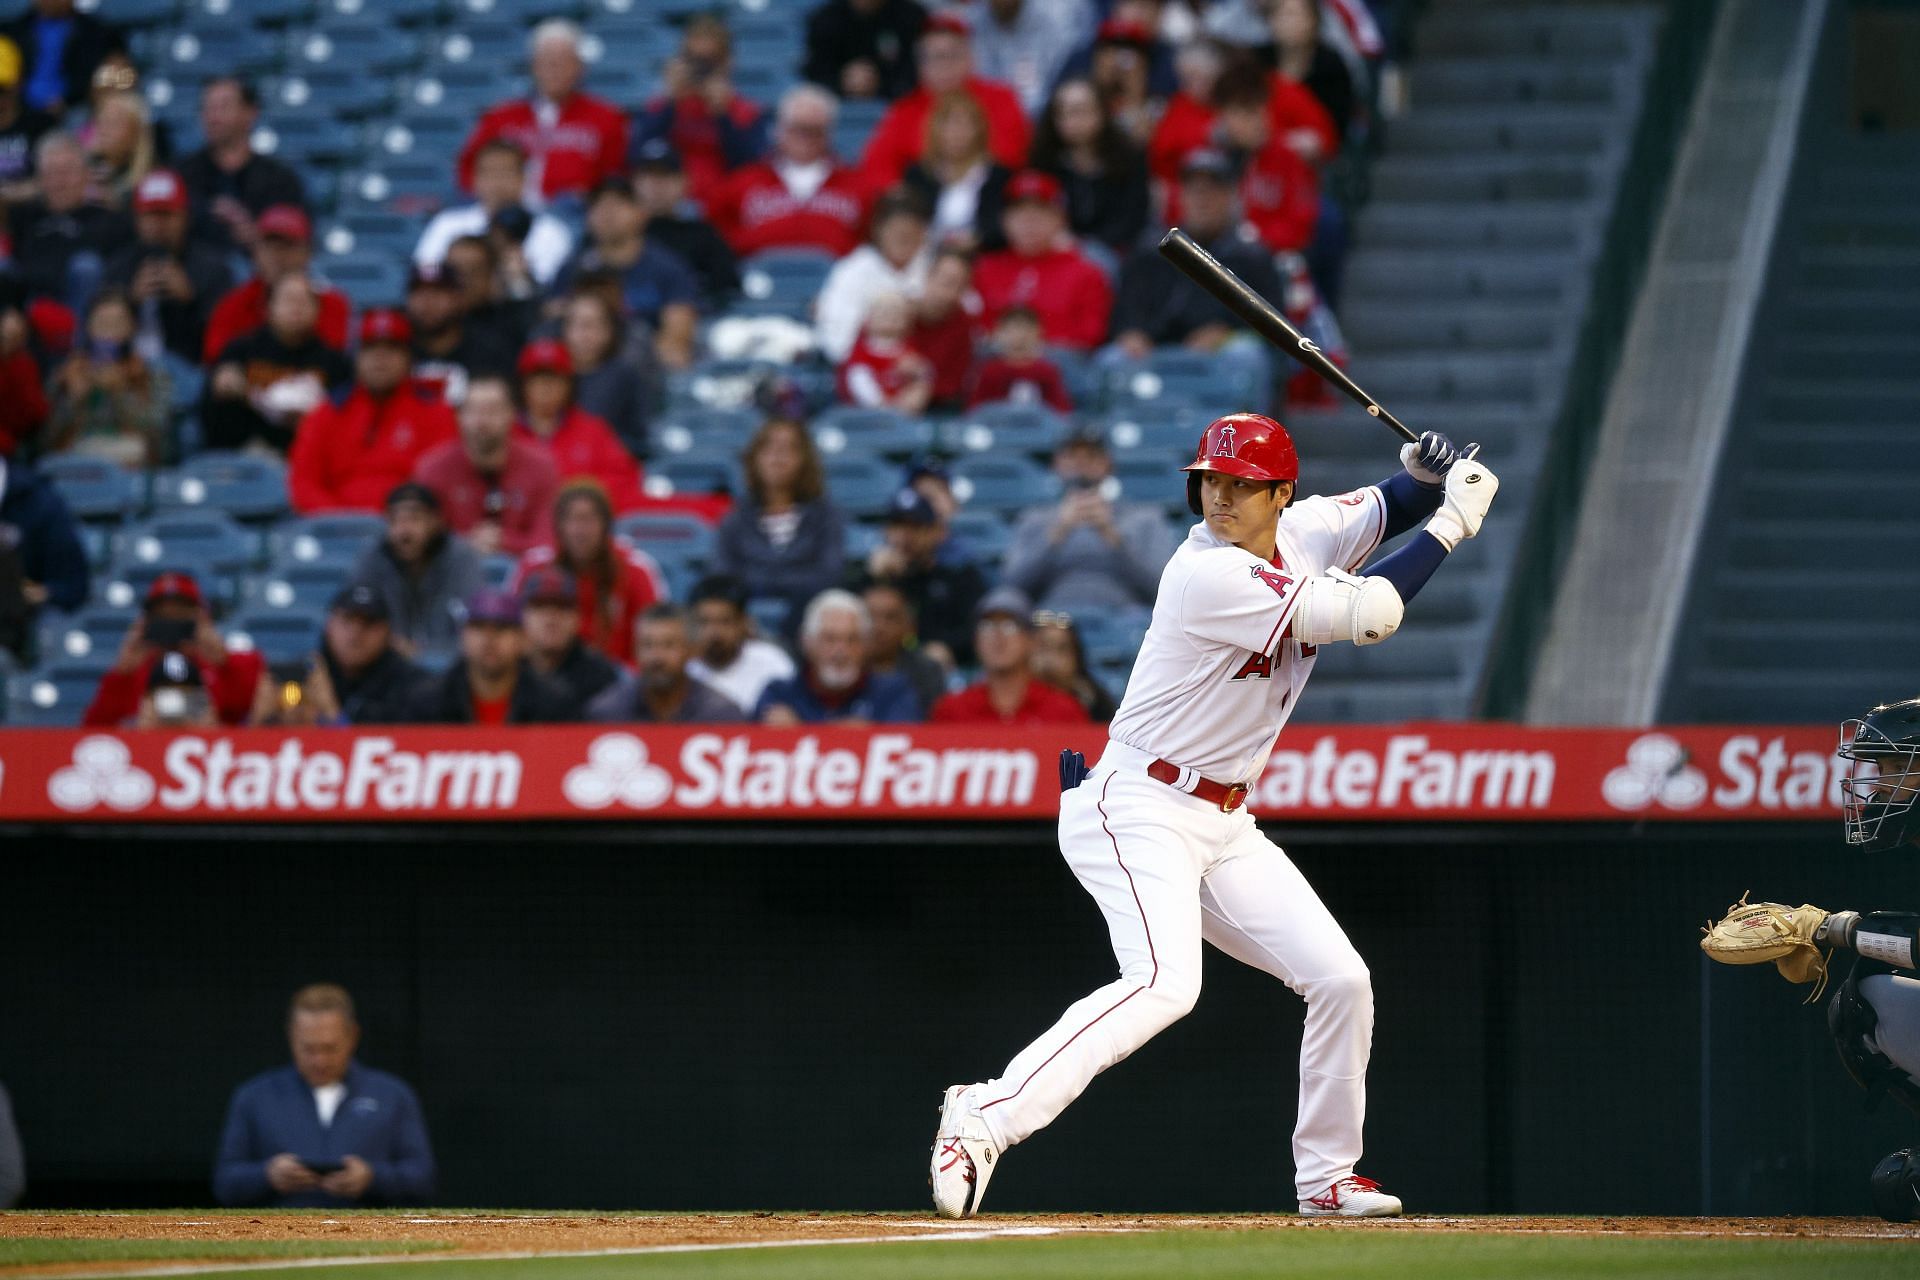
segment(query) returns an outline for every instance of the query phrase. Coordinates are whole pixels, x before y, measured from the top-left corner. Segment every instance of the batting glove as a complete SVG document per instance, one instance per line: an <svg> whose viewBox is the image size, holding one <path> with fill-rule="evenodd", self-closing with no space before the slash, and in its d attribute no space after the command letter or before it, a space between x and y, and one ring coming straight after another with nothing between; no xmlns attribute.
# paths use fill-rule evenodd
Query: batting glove
<svg viewBox="0 0 1920 1280"><path fill-rule="evenodd" d="M1422 434L1417 441L1404 444L1399 454L1404 468L1420 485L1431 488L1441 487L1447 473L1461 453L1447 436L1437 432L1429 431Z"/></svg>
<svg viewBox="0 0 1920 1280"><path fill-rule="evenodd" d="M1494 473L1475 457L1466 456L1450 469L1445 479L1442 504L1424 527L1451 552L1459 543L1477 534L1500 484Z"/></svg>

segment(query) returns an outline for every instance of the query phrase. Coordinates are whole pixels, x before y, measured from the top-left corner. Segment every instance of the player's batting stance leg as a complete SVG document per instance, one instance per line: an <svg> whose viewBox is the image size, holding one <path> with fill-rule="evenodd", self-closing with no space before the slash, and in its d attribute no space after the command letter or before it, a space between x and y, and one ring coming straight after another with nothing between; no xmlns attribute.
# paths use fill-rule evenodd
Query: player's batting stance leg
<svg viewBox="0 0 1920 1280"><path fill-rule="evenodd" d="M1152 619L1106 750L1090 774L1064 758L1060 840L1063 856L1104 913L1121 974L1075 1004L992 1080L948 1089L930 1166L936 1210L949 1218L973 1214L1004 1151L1052 1122L1092 1081L1192 1008L1199 994L1202 941L1278 978L1307 1001L1294 1146L1298 1203L1301 1213L1380 1217L1400 1213L1402 1203L1353 1171L1361 1153L1373 1003L1368 971L1344 932L1288 857L1262 834L1244 804L1324 642L1378 643L1398 629L1404 605L1459 541L1478 532L1498 480L1431 432L1403 450L1404 472L1353 494L1291 502L1299 464L1283 426L1260 415L1235 414L1211 424L1189 468L1189 505L1203 517L1163 573ZM1380 542L1432 516L1415 541L1354 576Z"/></svg>

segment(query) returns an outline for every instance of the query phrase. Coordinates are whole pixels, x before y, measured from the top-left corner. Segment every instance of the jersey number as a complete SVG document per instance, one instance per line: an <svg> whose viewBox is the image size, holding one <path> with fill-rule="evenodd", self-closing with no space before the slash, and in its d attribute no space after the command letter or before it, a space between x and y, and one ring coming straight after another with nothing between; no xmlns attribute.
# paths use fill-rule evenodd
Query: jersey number
<svg viewBox="0 0 1920 1280"><path fill-rule="evenodd" d="M1249 654L1242 666L1230 679L1235 682L1252 678L1265 680L1271 678L1274 659L1271 654Z"/></svg>

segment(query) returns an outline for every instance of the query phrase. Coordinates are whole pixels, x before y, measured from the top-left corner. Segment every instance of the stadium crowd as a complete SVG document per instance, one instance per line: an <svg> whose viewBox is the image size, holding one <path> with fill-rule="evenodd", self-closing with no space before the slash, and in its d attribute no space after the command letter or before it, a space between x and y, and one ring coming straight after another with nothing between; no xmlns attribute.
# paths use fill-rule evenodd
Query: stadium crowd
<svg viewBox="0 0 1920 1280"><path fill-rule="evenodd" d="M126 566L116 527L88 532L61 493L78 458L154 479L214 456L271 459L294 518L360 517L364 532L298 661L261 652L222 630L237 591L201 563L147 563L113 657L83 715L90 725L709 720L1034 723L1108 717L1114 704L1082 642L1090 618L1140 616L1179 533L1164 504L1124 501L1100 414L1108 389L1171 349L1195 354L1272 406L1314 404L1318 385L1268 365L1264 347L1152 250L1160 229L1177 221L1338 354L1337 301L1346 216L1330 174L1365 141L1385 44L1367 0L980 0L928 10L915 0L828 0L793 20L788 84L758 97L738 71L728 8L676 6L677 40L649 96L623 107L587 89L592 63L622 54L568 19L541 19L525 35L528 92L486 107L444 159L449 198L407 207L419 228L393 296L332 282L316 173L264 150L260 91L246 76L218 67L198 83L198 146L177 150L149 104L133 42L69 0L37 0L0 37L0 647L24 662ZM1009 522L1003 555L957 527L968 496L947 456L871 448L870 492L835 491L828 452L865 450L856 422L912 423L1003 406L1049 421L1047 487ZM805 320L757 304L782 268L806 280ZM754 378L729 405L699 393L744 363ZM845 113L873 122L857 155L835 150ZM692 530L705 550L678 558L649 535ZM752 412L739 437L707 426Z"/></svg>

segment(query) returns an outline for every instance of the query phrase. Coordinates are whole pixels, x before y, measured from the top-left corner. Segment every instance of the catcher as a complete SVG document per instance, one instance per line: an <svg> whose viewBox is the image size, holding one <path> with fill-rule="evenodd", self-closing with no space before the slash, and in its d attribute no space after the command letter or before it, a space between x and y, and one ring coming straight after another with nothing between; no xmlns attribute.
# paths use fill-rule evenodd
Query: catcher
<svg viewBox="0 0 1920 1280"><path fill-rule="evenodd" d="M1719 923L1709 926L1700 946L1714 960L1731 964L1773 963L1790 982L1815 984L1809 1004L1825 989L1830 957L1836 949L1853 952L1851 967L1829 1003L1828 1020L1844 1067L1874 1102L1889 1093L1920 1116L1920 981L1910 975L1920 970L1920 912L1828 912L1809 904L1748 903L1744 896ZM1838 753L1850 766L1841 786L1848 846L1873 853L1920 842L1920 816L1913 811L1920 796L1920 700L1884 704L1842 726ZM1920 1215L1920 1155L1906 1149L1887 1156L1875 1167L1869 1183L1876 1210L1886 1219L1905 1223Z"/></svg>

